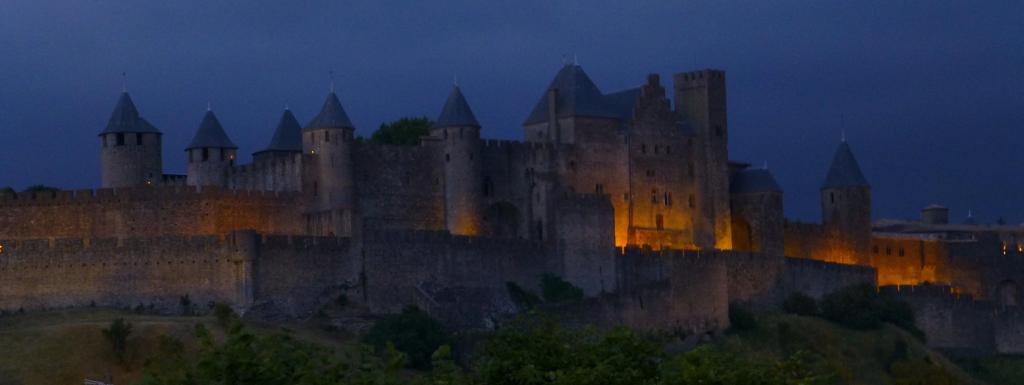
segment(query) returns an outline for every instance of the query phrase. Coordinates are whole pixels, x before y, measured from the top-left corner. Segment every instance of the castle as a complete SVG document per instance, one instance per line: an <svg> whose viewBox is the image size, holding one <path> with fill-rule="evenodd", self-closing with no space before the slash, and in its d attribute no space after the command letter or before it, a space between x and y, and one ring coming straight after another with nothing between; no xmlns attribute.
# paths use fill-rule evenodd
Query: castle
<svg viewBox="0 0 1024 385"><path fill-rule="evenodd" d="M1024 316L1016 312L1024 279L1024 228L1009 226L950 225L945 207L929 206L920 221L871 221L871 189L848 143L840 142L821 186L822 224L793 222L783 218L782 191L769 170L729 159L725 72L709 69L673 75L671 100L658 75L648 75L641 86L613 93L603 93L578 64L563 65L523 122L524 141L485 140L465 94L455 85L428 135L414 146L376 144L358 140L343 104L332 89L319 112L304 126L286 109L267 147L253 154L252 164L236 164L238 149L213 112L208 110L183 154L187 175L164 174L161 130L143 118L127 92L123 92L105 129L100 132L102 189L0 195L0 309L36 309L87 305L173 308L185 294L198 303L226 302L245 312L266 317L307 315L331 298L344 293L376 312L388 313L413 303L454 326L487 326L518 309L507 284L537 291L539 275L555 274L581 288L589 298L571 311L588 321L703 332L726 328L728 303L772 304L796 290L819 297L849 284L869 283L906 298L919 310L920 322L928 334L960 336L965 328L984 329L967 337L937 338L936 348L1024 353Z"/></svg>

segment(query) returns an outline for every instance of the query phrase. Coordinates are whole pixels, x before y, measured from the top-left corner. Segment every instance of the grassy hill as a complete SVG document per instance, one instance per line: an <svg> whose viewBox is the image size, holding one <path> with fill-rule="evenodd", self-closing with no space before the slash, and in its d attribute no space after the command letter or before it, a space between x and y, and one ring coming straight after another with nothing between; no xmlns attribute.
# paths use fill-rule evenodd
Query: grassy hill
<svg viewBox="0 0 1024 385"><path fill-rule="evenodd" d="M118 385L130 384L140 379L143 364L157 352L158 339L162 335L172 336L183 342L187 351L195 351L198 343L193 333L196 323L202 323L215 333L223 333L212 316L194 317L141 315L123 311L103 309L79 309L72 310L0 316L0 385L81 384L84 378L105 380L110 377ZM710 343L714 347L753 360L779 361L799 353L816 371L835 374L834 382L840 384L931 384L923 377L917 382L901 382L900 371L912 370L915 377L927 373L952 380L958 384L1024 384L1024 357L999 357L953 362L923 346L915 337L891 325L873 332L850 330L817 318L777 314L761 315L753 328L725 335ZM286 327L298 338L327 346L339 352L354 348L356 337L350 334L328 331L316 321L286 325L248 324L259 333L268 333ZM101 330L121 316L133 324L126 365L118 364Z"/></svg>

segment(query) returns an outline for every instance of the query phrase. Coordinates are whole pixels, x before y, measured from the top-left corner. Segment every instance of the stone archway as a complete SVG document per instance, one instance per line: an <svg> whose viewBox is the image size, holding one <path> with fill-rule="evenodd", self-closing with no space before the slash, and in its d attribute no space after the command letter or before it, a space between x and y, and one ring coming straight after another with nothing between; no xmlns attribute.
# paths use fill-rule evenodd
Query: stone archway
<svg viewBox="0 0 1024 385"><path fill-rule="evenodd" d="M483 220L484 235L493 237L506 238L515 238L521 236L520 232L521 216L520 212L515 206L508 202L500 201L491 205L485 210Z"/></svg>

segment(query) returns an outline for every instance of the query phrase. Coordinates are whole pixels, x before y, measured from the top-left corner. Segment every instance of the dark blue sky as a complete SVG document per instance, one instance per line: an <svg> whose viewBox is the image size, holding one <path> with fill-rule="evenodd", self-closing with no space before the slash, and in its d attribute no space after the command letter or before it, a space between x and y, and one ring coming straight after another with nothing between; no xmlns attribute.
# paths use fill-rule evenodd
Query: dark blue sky
<svg viewBox="0 0 1024 385"><path fill-rule="evenodd" d="M363 135L382 122L409 115L436 115L456 74L488 138L521 138L521 122L561 64L563 55L577 55L582 66L605 92L639 85L650 71L668 80L673 73L707 66L727 70L732 159L768 164L785 190L787 215L803 219L819 218L818 189L840 135L842 114L849 140L874 188L875 217L915 217L919 208L931 203L947 204L958 221L972 207L981 221L994 221L999 215L1014 223L1024 220L1024 150L1024 2L871 1L787 2L575 1L521 0L512 2L466 1L82 1L2 0L0 8L0 184L21 188L39 182L73 189L98 186L98 132L104 127L121 88L121 71L128 72L129 88L143 115L164 132L165 169L173 174L184 171L183 151L210 101L231 137L246 155L265 146L284 105L289 105L304 124L318 109L327 91L327 72L334 69L342 102Z"/></svg>

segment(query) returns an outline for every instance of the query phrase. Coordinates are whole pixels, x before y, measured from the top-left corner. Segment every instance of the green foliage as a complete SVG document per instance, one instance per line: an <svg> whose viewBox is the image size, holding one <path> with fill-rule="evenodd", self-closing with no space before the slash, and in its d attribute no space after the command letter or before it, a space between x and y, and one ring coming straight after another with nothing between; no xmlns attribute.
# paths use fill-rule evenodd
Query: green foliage
<svg viewBox="0 0 1024 385"><path fill-rule="evenodd" d="M853 329L864 330L877 329L885 322L891 323L906 330L923 340L925 335L914 325L914 314L912 309L906 302L885 296L880 295L874 286L865 284L852 286L834 292L826 296L821 303L821 313L824 318Z"/></svg>
<svg viewBox="0 0 1024 385"><path fill-rule="evenodd" d="M214 308L214 314L220 326L226 330L240 326L240 319L237 313L229 305L222 303L217 303Z"/></svg>
<svg viewBox="0 0 1024 385"><path fill-rule="evenodd" d="M523 310L529 310L541 303L541 299L536 295L524 289L514 282L508 281L510 282L506 282L506 286L512 301L516 304L517 307Z"/></svg>
<svg viewBox="0 0 1024 385"><path fill-rule="evenodd" d="M751 330L757 327L757 321L753 312L752 312L744 306L737 303L730 303L728 312L731 328L731 330L738 331L742 331Z"/></svg>
<svg viewBox="0 0 1024 385"><path fill-rule="evenodd" d="M657 383L666 385L673 384L758 385L776 385L797 384L806 385L831 383L831 376L816 376L805 362L806 353L795 354L780 362L766 360L756 361L742 358L735 354L718 350L713 347L703 346L692 351L675 356L662 365L660 379Z"/></svg>
<svg viewBox="0 0 1024 385"><path fill-rule="evenodd" d="M29 193L50 192L57 192L60 190L55 187L38 184L36 185L32 185L26 188L23 192Z"/></svg>
<svg viewBox="0 0 1024 385"><path fill-rule="evenodd" d="M891 370L894 385L955 385L959 383L956 378L943 368L928 361L924 360L903 360L893 364Z"/></svg>
<svg viewBox="0 0 1024 385"><path fill-rule="evenodd" d="M551 320L520 320L509 327L498 331L486 344L478 368L479 381L491 385L515 384L520 385L545 384L634 384L645 383L657 376L657 362L663 358L660 345L625 328L603 331L590 327L578 329L563 328Z"/></svg>
<svg viewBox="0 0 1024 385"><path fill-rule="evenodd" d="M583 291L569 282L554 274L546 273L541 276L541 285L542 295L545 301L551 303L577 302L583 299Z"/></svg>
<svg viewBox="0 0 1024 385"><path fill-rule="evenodd" d="M340 294L336 300L337 305L340 307L347 307L350 302L349 298L348 298L347 294L343 293L341 294Z"/></svg>
<svg viewBox="0 0 1024 385"><path fill-rule="evenodd" d="M116 318L107 329L102 329L102 333L105 339L110 343L112 351L120 364L124 364L127 351L128 339L132 331L132 324L123 318Z"/></svg>
<svg viewBox="0 0 1024 385"><path fill-rule="evenodd" d="M783 303L783 310L788 313L805 316L816 316L819 312L817 301L813 298L801 292L795 292L788 296Z"/></svg>
<svg viewBox="0 0 1024 385"><path fill-rule="evenodd" d="M429 130L433 124L431 120L425 117L418 118L402 118L396 121L388 123L382 123L378 129L371 136L368 143L379 144L404 145L416 145L420 143L420 138L429 134Z"/></svg>
<svg viewBox="0 0 1024 385"><path fill-rule="evenodd" d="M229 333L223 342L217 342L205 327L197 324L196 335L201 344L197 359L191 364L173 357L180 357L180 350L170 342L166 348L170 353L160 355L159 359L148 362L143 375L142 385L181 385L204 384L272 385L281 384L304 385L354 384L361 385L387 385L404 383L397 374L404 362L402 354L391 354L384 360L378 360L369 349L362 349L350 357L341 357L320 346L298 340L283 332L267 336L256 335L243 327L236 328Z"/></svg>
<svg viewBox="0 0 1024 385"><path fill-rule="evenodd" d="M2 187L4 188L0 188L0 195L10 194L14 194L15 192L15 190L13 188L9 187Z"/></svg>
<svg viewBox="0 0 1024 385"><path fill-rule="evenodd" d="M409 366L418 369L429 369L431 365L431 355L440 347L448 343L450 338L439 322L414 306L406 307L400 314L388 316L375 323L364 338L365 342L375 347L377 351L381 351L390 345L407 356Z"/></svg>

